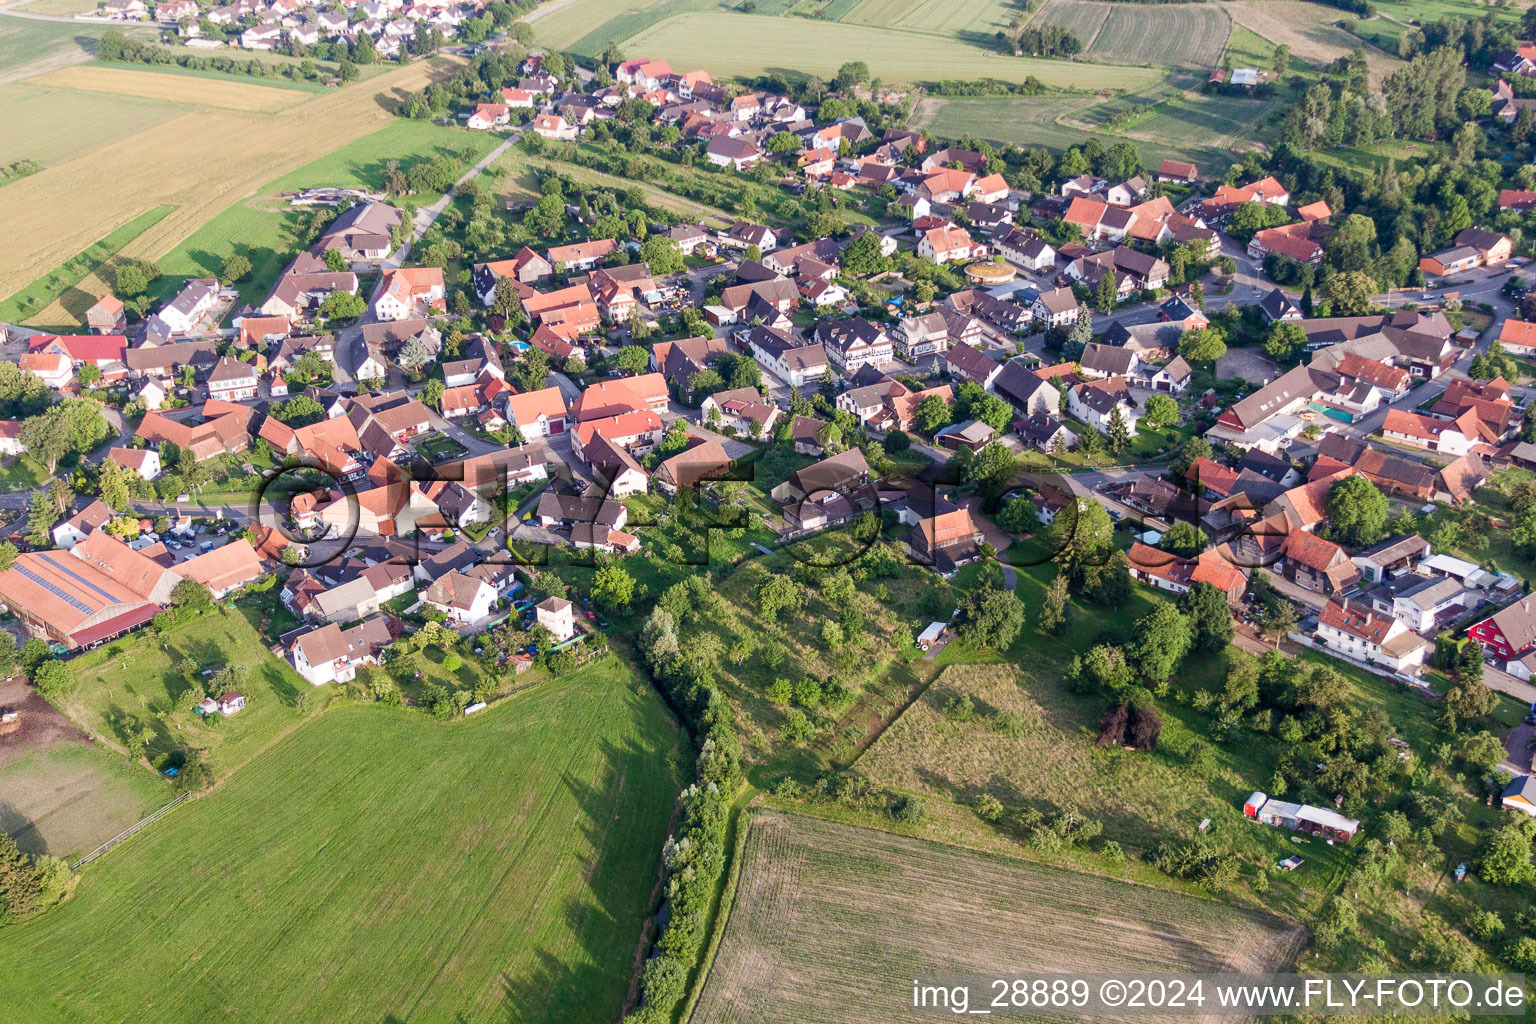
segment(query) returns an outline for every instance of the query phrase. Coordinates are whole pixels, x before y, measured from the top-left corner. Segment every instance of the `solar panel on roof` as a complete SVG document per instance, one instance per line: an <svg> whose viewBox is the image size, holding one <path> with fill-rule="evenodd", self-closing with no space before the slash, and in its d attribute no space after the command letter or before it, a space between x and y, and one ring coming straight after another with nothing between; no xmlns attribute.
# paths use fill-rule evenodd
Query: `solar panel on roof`
<svg viewBox="0 0 1536 1024"><path fill-rule="evenodd" d="M96 610L91 608L72 596L64 592L54 584L44 579L24 566L19 564L12 566L25 577L78 610L88 615L94 614Z"/></svg>
<svg viewBox="0 0 1536 1024"><path fill-rule="evenodd" d="M40 558L79 583L95 592L110 603L118 603L117 598L65 566L60 564L47 554L41 554Z"/></svg>

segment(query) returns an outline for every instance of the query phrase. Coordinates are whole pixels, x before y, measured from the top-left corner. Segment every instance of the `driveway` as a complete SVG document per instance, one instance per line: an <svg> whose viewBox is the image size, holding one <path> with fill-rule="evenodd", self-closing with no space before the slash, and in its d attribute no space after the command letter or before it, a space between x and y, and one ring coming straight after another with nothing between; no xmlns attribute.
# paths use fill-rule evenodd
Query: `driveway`
<svg viewBox="0 0 1536 1024"><path fill-rule="evenodd" d="M1536 705L1536 685L1522 681L1485 662L1483 672L1483 683L1492 689L1509 695L1530 705Z"/></svg>
<svg viewBox="0 0 1536 1024"><path fill-rule="evenodd" d="M1518 774L1532 774L1532 757L1531 744L1536 735L1536 726L1522 724L1516 726L1505 739L1505 746L1508 756L1503 766Z"/></svg>

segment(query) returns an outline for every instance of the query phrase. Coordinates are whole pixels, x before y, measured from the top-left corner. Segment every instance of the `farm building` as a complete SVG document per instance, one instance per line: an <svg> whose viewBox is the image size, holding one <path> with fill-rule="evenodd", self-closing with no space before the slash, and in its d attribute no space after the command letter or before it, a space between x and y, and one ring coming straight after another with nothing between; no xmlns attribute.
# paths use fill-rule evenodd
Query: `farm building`
<svg viewBox="0 0 1536 1024"><path fill-rule="evenodd" d="M1333 840L1347 842L1359 830L1360 822L1330 810L1268 798L1263 792L1255 791L1244 801L1243 810L1246 817L1272 827L1282 827Z"/></svg>

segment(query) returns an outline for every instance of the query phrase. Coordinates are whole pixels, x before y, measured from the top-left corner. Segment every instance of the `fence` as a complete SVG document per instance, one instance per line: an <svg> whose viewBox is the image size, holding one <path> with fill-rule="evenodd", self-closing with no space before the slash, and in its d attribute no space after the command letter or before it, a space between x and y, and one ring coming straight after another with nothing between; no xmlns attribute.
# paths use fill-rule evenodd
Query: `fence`
<svg viewBox="0 0 1536 1024"><path fill-rule="evenodd" d="M183 792L170 802L99 846L71 865L71 871L77 871L83 866L98 858L117 845L123 842L188 799L189 793Z"/></svg>

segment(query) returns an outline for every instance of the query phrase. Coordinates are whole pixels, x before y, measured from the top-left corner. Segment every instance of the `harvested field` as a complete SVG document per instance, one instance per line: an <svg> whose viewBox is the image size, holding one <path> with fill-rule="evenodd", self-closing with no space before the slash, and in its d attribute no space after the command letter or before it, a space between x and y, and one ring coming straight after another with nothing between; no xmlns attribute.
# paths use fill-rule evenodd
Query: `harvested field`
<svg viewBox="0 0 1536 1024"><path fill-rule="evenodd" d="M130 96L241 111L266 112L278 111L305 101L307 95L297 91L216 79L198 79L99 65L64 68L30 80L29 84L121 96Z"/></svg>
<svg viewBox="0 0 1536 1024"><path fill-rule="evenodd" d="M124 255L157 260L208 220L266 183L320 156L317 139L328 151L371 132L394 119L386 105L452 68L445 58L396 68L364 83L327 93L275 113L211 110L195 111L0 189L0 209L13 241L0 252L0 294L11 294L32 281L40 267L55 267L98 240L103 225L124 223L158 204L172 204L178 208L124 248ZM240 140L241 159L209 160L206 155L227 146L231 138ZM98 295L108 290L106 282L87 278L81 289Z"/></svg>
<svg viewBox="0 0 1536 1024"><path fill-rule="evenodd" d="M15 681L0 680L0 706L20 711L19 729L0 735L0 825L26 852L63 856L87 852L171 799L175 792L166 782L145 769L126 763L122 757L93 744L75 725L49 705L18 677Z"/></svg>
<svg viewBox="0 0 1536 1024"><path fill-rule="evenodd" d="M1034 58L1013 58L959 40L912 31L789 17L768 17L722 12L681 14L638 33L623 44L626 52L643 52L681 67L701 67L716 75L813 74L829 78L855 53L868 63L873 74L888 81L917 82L987 77L1020 82L1031 75L1047 85L1105 89L1135 89L1154 83L1158 72L1143 69Z"/></svg>
<svg viewBox="0 0 1536 1024"><path fill-rule="evenodd" d="M1119 5L1114 7L1087 51L1089 56L1101 60L1138 64L1209 68L1219 60L1233 25L1223 8L1206 4L1172 5Z"/></svg>
<svg viewBox="0 0 1536 1024"><path fill-rule="evenodd" d="M1305 932L1279 920L1199 898L782 812L758 811L751 817L738 886L722 943L692 1020L697 1024L770 1024L811 1021L821 1024L862 1024L910 1015L910 978L922 973L1008 972L1282 970L1293 961Z"/></svg>
<svg viewBox="0 0 1536 1024"><path fill-rule="evenodd" d="M1345 14L1337 9L1293 0L1234 0L1222 5L1235 24L1245 27L1272 44L1289 44L1294 56L1315 64L1325 64L1346 55L1361 44L1361 39L1333 25ZM1373 85L1403 63L1369 45L1364 48Z"/></svg>

